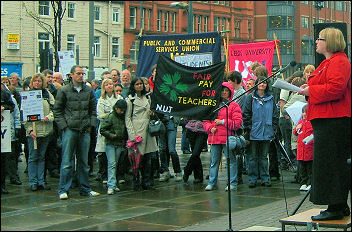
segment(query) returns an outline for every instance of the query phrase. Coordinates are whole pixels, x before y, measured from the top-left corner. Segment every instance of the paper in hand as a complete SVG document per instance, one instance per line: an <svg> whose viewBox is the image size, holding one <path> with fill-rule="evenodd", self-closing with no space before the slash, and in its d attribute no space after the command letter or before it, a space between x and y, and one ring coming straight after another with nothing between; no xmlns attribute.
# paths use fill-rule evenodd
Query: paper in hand
<svg viewBox="0 0 352 232"><path fill-rule="evenodd" d="M303 89L300 88L287 82L283 80L278 78L272 86L278 88L296 92L303 90Z"/></svg>

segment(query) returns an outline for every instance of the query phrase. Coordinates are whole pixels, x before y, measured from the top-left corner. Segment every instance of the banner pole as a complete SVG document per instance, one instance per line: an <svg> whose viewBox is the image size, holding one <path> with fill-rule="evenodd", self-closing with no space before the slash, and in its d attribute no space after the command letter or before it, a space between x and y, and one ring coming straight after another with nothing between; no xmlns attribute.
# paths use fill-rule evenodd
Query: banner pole
<svg viewBox="0 0 352 232"><path fill-rule="evenodd" d="M32 124L33 128L33 132L36 134L37 134L36 131L36 124L34 120L33 122L33 126ZM36 151L37 147L37 140L35 139L33 139L34 144L34 148Z"/></svg>
<svg viewBox="0 0 352 232"><path fill-rule="evenodd" d="M279 66L281 70L282 67L281 60L278 48L277 39L276 35L277 34L273 33L273 36L276 50L278 58ZM281 78L284 79L283 73L281 73Z"/></svg>

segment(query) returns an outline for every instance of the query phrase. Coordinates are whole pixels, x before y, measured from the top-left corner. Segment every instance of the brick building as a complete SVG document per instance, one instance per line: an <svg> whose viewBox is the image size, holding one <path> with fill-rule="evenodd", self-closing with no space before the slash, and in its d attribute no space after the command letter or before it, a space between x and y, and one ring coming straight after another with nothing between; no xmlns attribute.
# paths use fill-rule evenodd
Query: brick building
<svg viewBox="0 0 352 232"><path fill-rule="evenodd" d="M172 34L187 33L188 24L187 23L189 12L185 9L177 9L171 6L172 1L125 1L125 21L124 19L125 30L124 39L125 37L124 57L126 64L132 66L132 70L136 70L138 58L138 53L139 41L137 37L143 27L143 35L160 34ZM252 42L254 39L253 27L254 27L254 1L192 1L193 17L193 33L221 31L229 30L230 44ZM142 16L142 28L141 25L141 14Z"/></svg>
<svg viewBox="0 0 352 232"><path fill-rule="evenodd" d="M273 33L280 41L280 50L282 65L287 65L290 61L295 60L298 64L294 69L302 68L307 64L314 64L315 51L314 30L313 24L318 23L329 23L334 22L347 24L347 44L349 51L349 58L351 51L351 1L323 1L318 13L315 5L315 1L254 1L255 7L255 21L254 23L255 41L274 40ZM275 52L274 62L273 67L278 66L278 60ZM289 73L295 71L289 69ZM316 20L319 15L319 21Z"/></svg>

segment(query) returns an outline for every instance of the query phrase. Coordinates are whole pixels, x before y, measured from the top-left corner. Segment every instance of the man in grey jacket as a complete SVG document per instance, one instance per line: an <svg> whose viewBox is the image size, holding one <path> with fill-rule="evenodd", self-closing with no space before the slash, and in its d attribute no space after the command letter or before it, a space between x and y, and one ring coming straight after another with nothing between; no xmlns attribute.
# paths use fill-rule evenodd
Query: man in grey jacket
<svg viewBox="0 0 352 232"><path fill-rule="evenodd" d="M97 196L100 194L90 189L88 174L89 169L88 164L88 153L90 142L90 132L91 128L96 126L96 107L94 94L92 89L84 84L83 79L85 74L83 69L80 65L76 65L71 68L70 76L71 82L58 90L54 107L54 112L55 120L60 130L62 130L62 160L60 174L60 179L58 192L60 200L68 199L68 191L72 183L73 175L73 168L72 163L74 153L77 159L77 178L79 183L81 196Z"/></svg>

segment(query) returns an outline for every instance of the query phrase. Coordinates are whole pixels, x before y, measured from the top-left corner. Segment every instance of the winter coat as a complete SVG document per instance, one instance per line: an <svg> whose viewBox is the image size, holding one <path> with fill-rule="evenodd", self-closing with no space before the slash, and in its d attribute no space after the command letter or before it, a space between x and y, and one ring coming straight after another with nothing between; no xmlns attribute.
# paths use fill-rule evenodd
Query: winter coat
<svg viewBox="0 0 352 232"><path fill-rule="evenodd" d="M37 137L45 137L52 133L53 129L54 113L53 115L52 107L54 106L55 102L54 96L47 90L46 89L42 89L43 102L43 106L44 116L48 118L48 121L37 121L35 122L36 128L36 133ZM28 137L33 129L33 122L24 122L24 124L26 131L26 136Z"/></svg>
<svg viewBox="0 0 352 232"><path fill-rule="evenodd" d="M307 120L311 120L317 118L328 118L351 117L351 64L344 52L337 52L329 58L322 61L321 63L309 77L308 80L309 91L307 115Z"/></svg>
<svg viewBox="0 0 352 232"><path fill-rule="evenodd" d="M79 93L74 87L72 82L59 89L57 93L56 100L53 111L55 116L55 121L60 129L63 130L68 127L69 129L78 131L82 132L86 132L88 128L92 127L96 127L97 123L96 112L96 106L94 94L92 88L84 84L81 85L82 88Z"/></svg>
<svg viewBox="0 0 352 232"><path fill-rule="evenodd" d="M303 139L312 134L313 134L313 128L311 122L304 119L303 119L299 121L297 125L302 124L301 130L297 131L295 127L293 130L293 134L297 136L297 160L305 161L309 161L313 160L313 156L314 140L307 144L303 144Z"/></svg>
<svg viewBox="0 0 352 232"><path fill-rule="evenodd" d="M214 121L206 120L203 121L203 126L204 130L208 133L208 144L226 144L227 138L227 133L226 128L227 122L226 111L226 107L224 107L218 112L217 119L224 120L224 123L220 125L214 126ZM241 127L242 123L242 112L240 107L238 103L236 102L231 102L228 108L228 120L229 132L229 136L232 135L234 130L238 130ZM230 89L231 94L228 100L231 100L234 93L234 90L232 84L228 82L223 82L222 85ZM214 127L216 127L217 131L213 134L209 131Z"/></svg>
<svg viewBox="0 0 352 232"><path fill-rule="evenodd" d="M257 90L256 90L246 98L243 116L244 126L245 130L250 130L250 140L266 141L273 140L275 136L274 130L277 128L278 122L278 117L277 108L275 104L273 95L269 92L265 93L263 97L259 97Z"/></svg>
<svg viewBox="0 0 352 232"><path fill-rule="evenodd" d="M97 118L101 121L99 125L97 136L97 140L95 150L95 152L105 152L105 137L101 135L100 128L101 130L101 124L104 119L109 113L113 111L113 107L116 102L120 99L124 99L119 94L116 98L112 96L113 97L110 97L106 96L106 99L105 99L101 97L99 98L97 106Z"/></svg>
<svg viewBox="0 0 352 232"><path fill-rule="evenodd" d="M125 147L127 139L127 132L125 124L125 115L121 116L117 115L116 111L113 111L101 122L101 126L100 131L101 135L105 137L105 143L111 145L121 147Z"/></svg>
<svg viewBox="0 0 352 232"><path fill-rule="evenodd" d="M141 136L144 140L138 144L138 151L142 154L144 154L157 151L158 149L156 138L151 136L148 131L149 124L150 118L149 112L151 103L150 97L145 95L141 98L134 96L129 95L126 99L127 105L127 109L125 115L125 120L128 133L128 140L134 140L137 136ZM133 113L132 110L132 103L133 105Z"/></svg>

